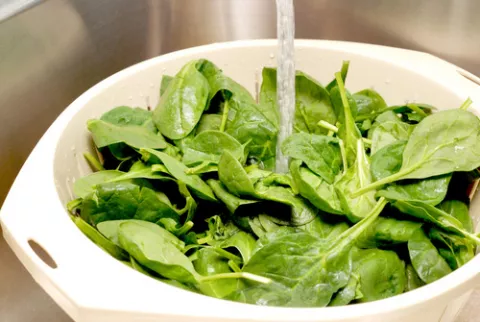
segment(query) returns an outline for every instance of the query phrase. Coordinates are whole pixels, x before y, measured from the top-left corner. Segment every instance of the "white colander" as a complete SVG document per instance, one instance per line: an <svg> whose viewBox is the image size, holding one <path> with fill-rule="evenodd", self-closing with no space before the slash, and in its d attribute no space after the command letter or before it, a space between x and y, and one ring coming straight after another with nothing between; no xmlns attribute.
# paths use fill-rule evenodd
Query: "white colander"
<svg viewBox="0 0 480 322"><path fill-rule="evenodd" d="M255 94L255 84L260 81L262 67L276 65L276 40L258 40L216 44L189 49L154 58L128 68L106 79L89 90L72 103L58 118L39 142L19 174L1 210L0 217L5 239L35 279L58 304L76 321L201 321L406 321L411 322L452 321L474 288L480 284L480 256L476 257L463 267L438 281L411 292L380 301L343 307L315 308L283 308L255 306L219 300L178 289L145 276L124 265L108 255L81 233L68 216L65 207L66 202L72 199L72 185L76 178L86 175L90 170L82 155L84 151L92 149L85 122L118 105L153 107L157 104L160 80L163 74L174 75L188 60L202 58L210 59L227 74ZM478 78L453 65L428 54L386 47L343 42L298 40L296 44L296 67L326 84L340 67L343 60L351 60L347 86L353 92L370 87L380 92L389 105L402 104L406 101L417 101L431 104L441 109L456 108L469 96L473 101L472 110L480 110L480 87L463 75L479 82ZM53 258L57 267L53 268L46 264L31 247L32 241L38 244ZM480 216L479 200L472 202L472 213L476 223Z"/></svg>

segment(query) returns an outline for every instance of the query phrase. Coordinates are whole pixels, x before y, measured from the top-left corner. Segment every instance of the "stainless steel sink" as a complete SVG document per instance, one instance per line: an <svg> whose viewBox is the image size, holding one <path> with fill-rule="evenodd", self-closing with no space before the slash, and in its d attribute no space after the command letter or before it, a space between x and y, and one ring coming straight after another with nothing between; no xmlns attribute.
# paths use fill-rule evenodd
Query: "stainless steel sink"
<svg viewBox="0 0 480 322"><path fill-rule="evenodd" d="M24 161L42 134L62 110L81 93L97 82L123 68L154 56L188 47L217 42L241 39L272 38L276 35L275 0L55 0L35 1L35 6L20 7L23 11L0 22L0 145L1 157L0 204L4 199L13 180ZM430 0L296 0L296 38L332 39L372 43L425 51L446 59L475 74L480 74L480 1ZM35 283L1 239L0 244L0 321L69 321L69 319ZM457 321L476 321L474 307L477 302L473 299ZM1 14L2 5L24 0L0 0L0 18L9 16Z"/></svg>

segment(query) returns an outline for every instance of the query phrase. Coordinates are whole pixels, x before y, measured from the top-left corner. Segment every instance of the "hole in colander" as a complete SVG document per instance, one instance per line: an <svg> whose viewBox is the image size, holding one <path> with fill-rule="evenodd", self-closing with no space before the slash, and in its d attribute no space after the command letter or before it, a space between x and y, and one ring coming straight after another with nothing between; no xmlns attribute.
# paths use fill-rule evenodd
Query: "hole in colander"
<svg viewBox="0 0 480 322"><path fill-rule="evenodd" d="M470 81L480 86L480 78L464 70L460 70L460 69L456 71L460 74L460 75L464 77Z"/></svg>
<svg viewBox="0 0 480 322"><path fill-rule="evenodd" d="M56 262L53 259L44 248L35 241L31 239L27 241L29 242L28 243L37 256L46 264L50 267L55 269L57 266Z"/></svg>

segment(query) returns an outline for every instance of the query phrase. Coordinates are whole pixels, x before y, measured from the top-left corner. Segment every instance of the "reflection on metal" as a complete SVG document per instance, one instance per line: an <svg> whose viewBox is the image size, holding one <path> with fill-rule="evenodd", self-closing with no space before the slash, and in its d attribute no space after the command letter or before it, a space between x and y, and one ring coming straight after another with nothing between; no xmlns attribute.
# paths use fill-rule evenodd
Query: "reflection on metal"
<svg viewBox="0 0 480 322"><path fill-rule="evenodd" d="M275 1L271 0L95 0L47 0L0 23L0 170L0 205L3 200L13 179L36 142L60 112L73 100L92 85L121 69L151 57L183 48L215 42L243 39L272 38L276 36L276 18ZM373 43L425 51L446 59L475 74L480 75L480 1L422 0L387 1L383 0L295 0L296 38L331 39ZM9 262L15 260L0 241L0 284L2 288L19 290L4 301L0 290L0 316L7 321L63 321L67 320L44 296L31 280L25 277L24 270Z"/></svg>

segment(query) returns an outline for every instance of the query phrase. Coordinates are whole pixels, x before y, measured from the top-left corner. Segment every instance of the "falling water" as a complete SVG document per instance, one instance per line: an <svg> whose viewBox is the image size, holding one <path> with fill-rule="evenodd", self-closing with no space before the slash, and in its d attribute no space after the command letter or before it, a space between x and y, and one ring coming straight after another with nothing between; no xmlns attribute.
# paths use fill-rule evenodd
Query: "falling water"
<svg viewBox="0 0 480 322"><path fill-rule="evenodd" d="M276 0L277 10L277 36L278 40L277 73L277 97L280 114L280 130L277 142L277 148L276 171L285 174L288 170L288 158L281 153L281 143L291 134L295 107L295 73L294 50L294 15L293 0Z"/></svg>

